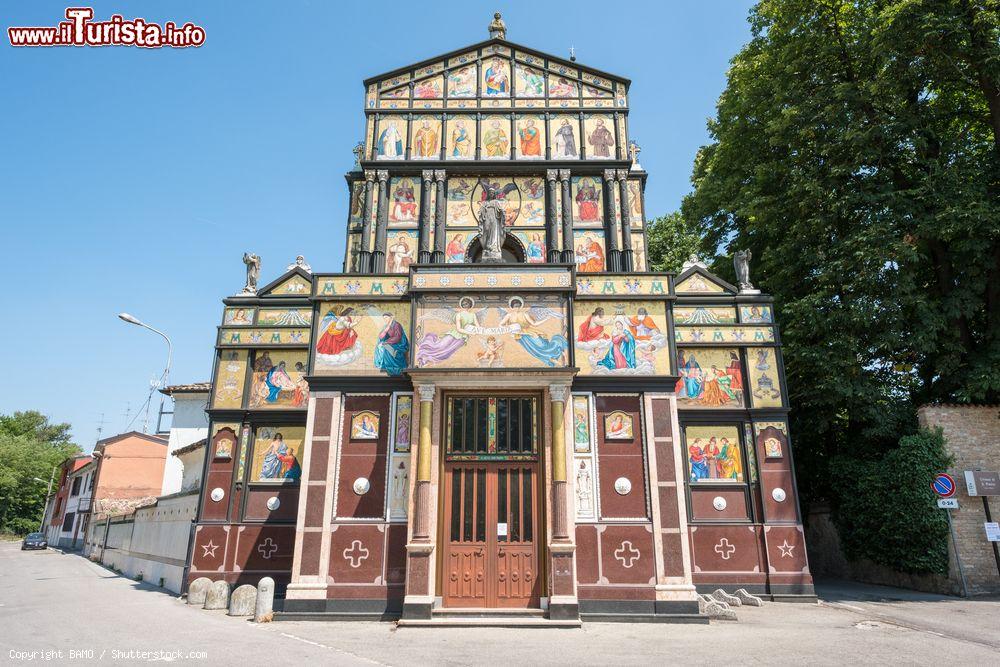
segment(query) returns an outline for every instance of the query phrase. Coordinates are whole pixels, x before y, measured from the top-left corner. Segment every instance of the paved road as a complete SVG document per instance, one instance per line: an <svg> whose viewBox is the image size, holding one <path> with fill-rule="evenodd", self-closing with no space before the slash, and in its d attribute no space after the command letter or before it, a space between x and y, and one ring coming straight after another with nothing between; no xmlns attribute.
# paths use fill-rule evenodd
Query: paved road
<svg viewBox="0 0 1000 667"><path fill-rule="evenodd" d="M743 662L776 664L921 663L944 657L957 664L1000 664L1000 601L963 601L880 588L839 585L820 588L824 601L818 605L768 603L761 609L741 608L739 623L714 623L710 626L626 624L587 624L580 630L442 629L396 628L390 623L342 623L290 622L260 625L187 606L162 590L125 579L78 556L54 551L20 553L18 546L0 542L0 662L16 662L30 658L62 664L165 661L212 665L292 664L317 659L339 665L506 664L659 664L680 662L704 664Z"/></svg>

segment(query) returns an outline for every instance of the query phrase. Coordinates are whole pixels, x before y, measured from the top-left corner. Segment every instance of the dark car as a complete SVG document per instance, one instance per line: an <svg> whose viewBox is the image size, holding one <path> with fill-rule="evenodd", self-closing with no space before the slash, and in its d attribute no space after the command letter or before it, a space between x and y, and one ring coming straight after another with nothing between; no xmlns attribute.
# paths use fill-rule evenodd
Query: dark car
<svg viewBox="0 0 1000 667"><path fill-rule="evenodd" d="M47 540L44 534L39 532L35 532L27 535L23 540L21 550L36 549L41 549L43 550L47 548Z"/></svg>

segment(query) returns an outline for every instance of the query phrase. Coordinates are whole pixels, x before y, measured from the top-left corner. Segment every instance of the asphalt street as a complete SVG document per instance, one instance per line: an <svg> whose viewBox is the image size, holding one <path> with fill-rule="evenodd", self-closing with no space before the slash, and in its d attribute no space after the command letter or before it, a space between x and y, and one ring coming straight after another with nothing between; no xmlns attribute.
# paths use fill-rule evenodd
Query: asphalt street
<svg viewBox="0 0 1000 667"><path fill-rule="evenodd" d="M713 622L710 626L586 623L581 630L463 628L459 629L397 628L391 623L359 622L279 622L260 625L187 606L173 595L149 585L126 579L75 554L57 551L21 552L18 544L0 543L0 660L11 663L90 664L168 662L214 665L292 664L315 659L338 665L591 664L716 664L745 663L790 664L925 664L939 657L961 664L1000 664L1000 600L966 600L851 584L820 586L820 604L767 604L761 608L739 608L739 622Z"/></svg>

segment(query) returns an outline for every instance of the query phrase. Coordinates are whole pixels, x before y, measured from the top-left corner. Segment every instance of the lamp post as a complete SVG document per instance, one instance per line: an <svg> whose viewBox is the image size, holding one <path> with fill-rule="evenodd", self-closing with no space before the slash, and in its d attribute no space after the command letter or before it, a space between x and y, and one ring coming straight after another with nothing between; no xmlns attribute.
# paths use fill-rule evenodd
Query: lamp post
<svg viewBox="0 0 1000 667"><path fill-rule="evenodd" d="M146 324L137 318L127 313L118 313L118 317L125 322L145 328L161 336L167 342L168 350L167 363L159 381L158 386L165 386L169 376L172 358L172 343L168 336L163 332ZM152 392L157 388L153 385L150 390L150 396L147 402L143 428L144 433L148 432L149 410L152 396ZM163 400L161 399L161 413Z"/></svg>

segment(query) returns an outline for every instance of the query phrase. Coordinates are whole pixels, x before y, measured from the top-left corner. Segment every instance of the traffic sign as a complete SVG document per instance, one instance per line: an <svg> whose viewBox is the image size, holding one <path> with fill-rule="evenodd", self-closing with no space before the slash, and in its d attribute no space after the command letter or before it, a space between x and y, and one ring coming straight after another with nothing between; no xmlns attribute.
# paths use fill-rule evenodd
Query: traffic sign
<svg viewBox="0 0 1000 667"><path fill-rule="evenodd" d="M959 507L957 499L951 498L939 498L937 501L938 508L947 509L958 509Z"/></svg>
<svg viewBox="0 0 1000 667"><path fill-rule="evenodd" d="M932 488L936 494L943 498L949 498L955 494L956 490L955 480L951 476L946 473L938 473L935 477L932 483Z"/></svg>

